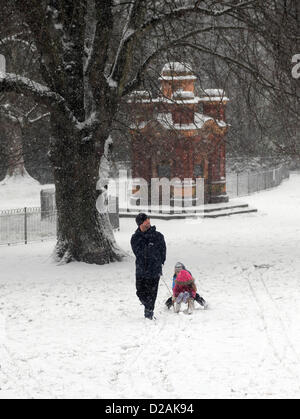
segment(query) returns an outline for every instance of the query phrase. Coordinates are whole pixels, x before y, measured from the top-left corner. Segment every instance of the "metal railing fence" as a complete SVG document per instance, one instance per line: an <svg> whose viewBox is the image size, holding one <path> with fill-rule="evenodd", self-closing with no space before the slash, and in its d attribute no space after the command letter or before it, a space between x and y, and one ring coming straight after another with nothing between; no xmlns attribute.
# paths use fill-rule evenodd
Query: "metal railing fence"
<svg viewBox="0 0 300 419"><path fill-rule="evenodd" d="M57 212L52 209L49 211L42 210L39 206L34 208L26 208L0 211L0 245L21 244L25 244L36 241L43 241L55 239L57 232ZM283 166L278 168L256 173L229 173L227 176L227 193L230 198L241 196L245 196L260 191L276 187L285 179L289 177L289 169ZM119 223L118 214L110 214L111 222L115 229L119 227Z"/></svg>
<svg viewBox="0 0 300 419"><path fill-rule="evenodd" d="M257 192L273 188L280 185L284 179L289 178L289 170L286 166L281 166L281 167L260 172L231 173L228 173L226 179L226 187L227 193L230 198L241 196L246 196L251 194Z"/></svg>
<svg viewBox="0 0 300 419"><path fill-rule="evenodd" d="M22 243L26 244L30 242L39 241L50 240L56 237L57 223L57 213L52 211L50 212L41 211L41 208L37 207L33 208L26 208L0 211L0 245L20 244Z"/></svg>
<svg viewBox="0 0 300 419"><path fill-rule="evenodd" d="M48 211L42 209L39 207L28 208L26 207L21 209L6 210L0 211L0 245L25 244L38 241L43 241L56 239L57 235L57 211L52 209ZM115 230L119 229L119 218L118 199L115 203L116 198L112 198L109 204L113 205L116 210L109 212L109 218L113 228Z"/></svg>

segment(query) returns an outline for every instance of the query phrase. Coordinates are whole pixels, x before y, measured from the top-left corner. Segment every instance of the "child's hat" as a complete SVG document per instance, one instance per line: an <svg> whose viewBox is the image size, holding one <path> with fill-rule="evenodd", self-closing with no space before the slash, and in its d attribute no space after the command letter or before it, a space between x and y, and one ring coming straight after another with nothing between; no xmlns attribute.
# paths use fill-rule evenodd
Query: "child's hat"
<svg viewBox="0 0 300 419"><path fill-rule="evenodd" d="M179 270L177 271L184 269L185 269L185 267L183 263L179 262L177 262L175 266L175 270Z"/></svg>

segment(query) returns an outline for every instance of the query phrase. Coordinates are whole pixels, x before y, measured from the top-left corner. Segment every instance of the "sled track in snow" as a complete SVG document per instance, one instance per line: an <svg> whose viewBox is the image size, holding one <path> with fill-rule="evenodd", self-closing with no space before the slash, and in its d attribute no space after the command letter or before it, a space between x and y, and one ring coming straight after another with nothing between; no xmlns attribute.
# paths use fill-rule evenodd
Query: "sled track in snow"
<svg viewBox="0 0 300 419"><path fill-rule="evenodd" d="M262 283L264 287L276 310L278 319L280 323L288 345L294 354L295 357L297 361L298 365L300 365L300 358L290 338L287 330L281 316L280 315L280 311L277 304L269 290L265 282L263 277L263 273L260 273L260 278Z"/></svg>
<svg viewBox="0 0 300 419"><path fill-rule="evenodd" d="M166 319L162 311L160 314L160 321L156 324L145 319L144 332L139 337L134 345L125 348L126 352L120 356L122 356L118 371L115 372L114 377L110 379L110 383L115 387L116 385L119 393L115 396L121 396L126 393L126 386L128 392L128 381L135 395L140 395L142 389L139 386L139 381L136 376L141 376L143 383L149 381L149 387L155 387L157 394L168 394L171 399L173 387L168 380L167 374L164 373L164 365L161 355L157 360L156 354L152 352L155 346L156 341L158 341L166 325ZM151 397L151 394L147 394L145 389L143 397ZM127 354L129 349L134 349L134 353Z"/></svg>
<svg viewBox="0 0 300 419"><path fill-rule="evenodd" d="M30 360L35 358L34 357L27 359L24 356L23 359L20 351L18 358L14 352L18 353L9 347L13 345L13 340L7 338L5 323L2 326L2 332L0 346L0 377L1 375L5 378L1 382L0 397L1 395L1 390L5 392L11 392L14 397L20 398L24 397L31 399L35 397L33 393L38 394L43 386L40 380L36 377L37 373L33 371L30 365ZM10 387L13 383L13 389L6 389L6 382ZM39 361L39 365L46 368L46 364ZM11 341L12 345L9 345ZM54 397L53 394L49 393Z"/></svg>
<svg viewBox="0 0 300 419"><path fill-rule="evenodd" d="M253 297L259 310L259 314L263 324L264 331L267 337L268 342L276 359L285 369L288 373L297 378L297 381L300 382L300 376L299 372L300 360L299 356L288 334L285 324L280 315L280 311L270 291L267 286L263 277L263 273L260 271L257 277L258 281L250 280L249 276L245 275L249 287ZM271 326L271 322L267 320L268 315L266 313L267 309L266 304L272 311L272 325L276 318L277 330L282 331L281 335L285 336L285 346L281 351L276 342L276 338L274 334L274 327ZM286 359L285 360L288 348L293 355L293 358L289 364ZM262 359L260 366L264 363L264 359ZM292 368L290 364L293 364Z"/></svg>
<svg viewBox="0 0 300 419"><path fill-rule="evenodd" d="M8 383L14 382L14 387L13 394L18 398L25 397L29 399L35 398L33 392L27 389L33 389L34 384L38 390L42 388L42 384L35 376L31 369L29 364L29 360L22 360L18 359L14 356L12 352L6 344L1 344L0 347L2 349L1 354L1 368L0 373L4 376ZM11 390L4 390L2 385L2 390L9 392ZM22 391L22 394L19 392ZM1 397L1 390L0 395Z"/></svg>

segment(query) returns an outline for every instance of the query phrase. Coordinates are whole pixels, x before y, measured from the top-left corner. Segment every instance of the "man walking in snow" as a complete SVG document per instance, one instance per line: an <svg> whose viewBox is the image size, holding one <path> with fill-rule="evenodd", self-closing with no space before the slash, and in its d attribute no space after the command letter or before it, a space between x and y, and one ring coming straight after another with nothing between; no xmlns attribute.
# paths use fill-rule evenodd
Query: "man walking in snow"
<svg viewBox="0 0 300 419"><path fill-rule="evenodd" d="M153 320L153 313L157 296L159 281L160 277L162 274L162 266L166 259L166 246L164 237L161 233L157 232L155 226L151 226L150 219L146 214L141 213L136 217L136 221L138 228L131 239L131 246L136 258L136 284L137 296L145 308L145 318Z"/></svg>

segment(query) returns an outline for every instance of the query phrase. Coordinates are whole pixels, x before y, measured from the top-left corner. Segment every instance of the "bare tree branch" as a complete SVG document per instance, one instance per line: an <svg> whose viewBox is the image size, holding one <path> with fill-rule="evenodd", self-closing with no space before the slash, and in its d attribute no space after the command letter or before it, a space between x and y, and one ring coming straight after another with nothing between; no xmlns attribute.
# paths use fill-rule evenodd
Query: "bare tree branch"
<svg viewBox="0 0 300 419"><path fill-rule="evenodd" d="M218 53L217 51L213 51L207 47L187 42L177 42L179 43L174 42L174 46L181 47L187 47L215 56L230 64L232 64L253 75L258 82L265 87L293 97L295 96L295 93L287 90L283 92L276 84L272 82L268 79L256 68L248 64L244 63L226 55Z"/></svg>
<svg viewBox="0 0 300 419"><path fill-rule="evenodd" d="M0 75L0 92L18 92L24 94L33 98L37 102L41 104L45 105L51 109L54 106L58 106L64 113L73 124L78 124L78 120L77 120L72 112L67 105L65 99L57 93L52 91L47 87L24 77L19 76L14 74L7 73L4 75Z"/></svg>
<svg viewBox="0 0 300 419"><path fill-rule="evenodd" d="M142 81L142 77L145 73L150 64L159 56L160 56L162 52L166 51L177 45L181 42L187 39L195 36L201 33L204 33L212 31L233 30L241 31L247 29L245 27L227 26L212 26L203 28L189 32L181 37L177 37L176 39L164 44L145 59L144 63L140 67L137 72L135 78L128 82L123 91L121 96L125 96L130 93L138 87Z"/></svg>
<svg viewBox="0 0 300 419"><path fill-rule="evenodd" d="M123 95L123 91L125 75L124 74L125 70L128 75L128 57L130 57L130 52L134 46L134 44L137 40L142 38L148 32L154 29L160 25L164 27L166 23L175 21L185 16L193 14L197 14L211 16L215 18L220 17L236 10L248 7L254 4L256 0L249 0L236 5L231 5L222 7L221 10L210 9L199 7L197 2L192 6L179 7L172 10L170 12L162 13L158 16L144 22L138 26L129 25L133 15L131 13L128 19L127 26L124 28L125 32L122 37L116 57L110 76L110 80L114 80L115 82L119 83L123 80L121 87L119 90L121 95ZM132 4L132 11L136 3L136 2Z"/></svg>
<svg viewBox="0 0 300 419"><path fill-rule="evenodd" d="M16 34L5 37L1 39L0 40L0 46L4 46L10 43L19 43L24 46L29 48L32 51L30 52L36 53L37 51L37 49L34 43L30 42L23 38L21 37L24 35L24 31L20 33Z"/></svg>

